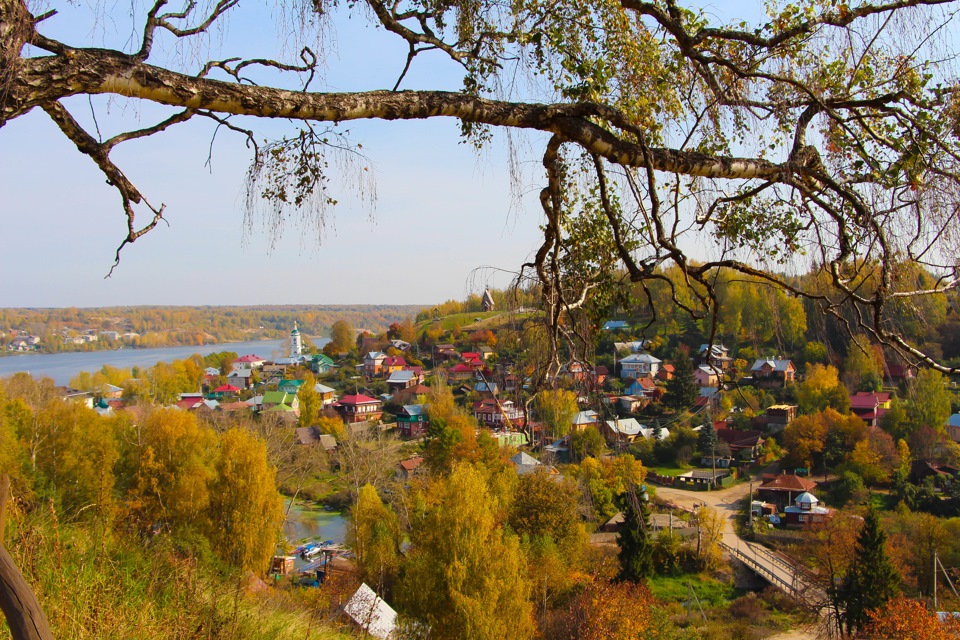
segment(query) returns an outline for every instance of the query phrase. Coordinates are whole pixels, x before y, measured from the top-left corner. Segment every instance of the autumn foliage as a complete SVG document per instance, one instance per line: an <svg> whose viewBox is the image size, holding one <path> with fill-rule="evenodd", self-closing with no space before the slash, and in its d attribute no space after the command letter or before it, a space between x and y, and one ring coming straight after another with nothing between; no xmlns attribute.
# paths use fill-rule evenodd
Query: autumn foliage
<svg viewBox="0 0 960 640"><path fill-rule="evenodd" d="M960 620L951 617L941 621L936 613L926 608L921 602L905 598L901 596L890 600L882 608L868 612L869 622L858 636L875 640L954 640L960 636Z"/></svg>

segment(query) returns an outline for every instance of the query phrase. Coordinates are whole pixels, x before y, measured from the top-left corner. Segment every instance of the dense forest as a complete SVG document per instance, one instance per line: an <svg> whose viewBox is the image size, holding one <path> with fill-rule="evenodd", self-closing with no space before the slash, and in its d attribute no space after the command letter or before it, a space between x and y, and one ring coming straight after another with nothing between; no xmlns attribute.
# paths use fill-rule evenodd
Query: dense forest
<svg viewBox="0 0 960 640"><path fill-rule="evenodd" d="M377 332L385 330L390 324L415 316L422 307L415 305L272 305L268 306L126 307L92 308L0 309L0 342L9 346L17 336L36 336L40 339L35 349L44 352L109 349L120 346L153 347L192 345L279 338L287 336L295 320L305 335L329 335L331 326L338 320L344 320L356 327ZM82 340L84 335L95 336L96 340Z"/></svg>

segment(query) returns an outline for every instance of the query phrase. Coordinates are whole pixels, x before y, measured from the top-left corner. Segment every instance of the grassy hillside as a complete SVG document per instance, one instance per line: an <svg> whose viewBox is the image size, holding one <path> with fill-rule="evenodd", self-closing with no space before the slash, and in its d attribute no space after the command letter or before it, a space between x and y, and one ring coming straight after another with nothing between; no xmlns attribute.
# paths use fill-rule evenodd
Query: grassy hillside
<svg viewBox="0 0 960 640"><path fill-rule="evenodd" d="M148 542L126 533L99 529L95 523L83 526L62 524L49 512L39 514L12 513L5 544L36 594L50 622L54 637L76 639L158 640L186 638L264 639L303 638L330 640L349 638L327 626L317 617L319 591L315 589L268 590L252 579L226 578L212 567L210 558L185 556L180 547L198 546L198 540L174 540L163 534ZM8 627L0 620L0 639L10 638Z"/></svg>
<svg viewBox="0 0 960 640"><path fill-rule="evenodd" d="M501 311L493 311L489 312L471 312L448 315L438 319L423 322L417 325L418 332L420 336L429 329L438 327L445 332L453 331L458 325L462 331L472 331L484 329L495 331L513 322L525 320L533 316L536 312L527 312L519 314Z"/></svg>

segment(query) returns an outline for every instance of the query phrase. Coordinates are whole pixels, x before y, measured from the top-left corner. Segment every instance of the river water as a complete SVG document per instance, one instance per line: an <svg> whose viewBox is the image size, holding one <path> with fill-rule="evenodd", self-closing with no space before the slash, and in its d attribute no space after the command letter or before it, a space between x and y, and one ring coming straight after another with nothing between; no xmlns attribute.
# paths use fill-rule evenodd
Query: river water
<svg viewBox="0 0 960 640"><path fill-rule="evenodd" d="M126 348L113 351L73 352L50 354L19 354L0 357L0 379L24 370L36 378L46 376L52 378L57 385L65 385L81 371L95 372L106 364L119 368L150 367L159 362L169 362L187 358L194 354L206 355L224 351L235 352L239 355L254 354L268 359L288 356L289 339L226 343L197 346L181 346L139 349ZM328 342L329 338L314 338L313 342L319 348Z"/></svg>

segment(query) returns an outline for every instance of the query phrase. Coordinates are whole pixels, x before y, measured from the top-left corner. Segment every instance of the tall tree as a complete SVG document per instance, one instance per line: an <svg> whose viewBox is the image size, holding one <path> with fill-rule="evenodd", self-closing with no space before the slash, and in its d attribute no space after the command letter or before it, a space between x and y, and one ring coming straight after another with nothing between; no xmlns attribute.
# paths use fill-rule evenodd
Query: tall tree
<svg viewBox="0 0 960 640"><path fill-rule="evenodd" d="M713 456L719 441L718 434L711 420L707 420L701 427L698 437L698 449L703 456Z"/></svg>
<svg viewBox="0 0 960 640"><path fill-rule="evenodd" d="M952 395L946 387L946 380L940 372L932 370L924 370L919 372L916 378L909 386L906 414L911 433L922 427L928 427L942 433L946 431L946 422L951 414L951 399Z"/></svg>
<svg viewBox="0 0 960 640"><path fill-rule="evenodd" d="M680 351L674 361L675 372L673 376L666 384L666 390L665 403L672 408L679 410L691 408L699 392L699 388L694 379L692 362L687 353Z"/></svg>
<svg viewBox="0 0 960 640"><path fill-rule="evenodd" d="M842 618L845 630L849 634L863 627L867 622L871 611L881 608L885 603L899 594L901 577L887 556L886 547L887 535L881 526L878 512L872 505L867 512L858 534L852 563L839 587L838 594L843 610Z"/></svg>
<svg viewBox="0 0 960 640"><path fill-rule="evenodd" d="M324 348L324 352L330 355L334 355L351 351L355 348L356 339L357 333L353 326L344 320L336 320L331 327L331 341Z"/></svg>
<svg viewBox="0 0 960 640"><path fill-rule="evenodd" d="M282 500L276 486L276 469L268 463L265 444L247 430L234 428L221 434L215 466L215 476L210 489L210 505L208 514L209 534L213 549L227 564L238 570L250 570L259 575L265 571L279 539L281 525L283 521Z"/></svg>
<svg viewBox="0 0 960 640"><path fill-rule="evenodd" d="M631 485L629 489L620 496L618 504L625 518L618 531L617 542L619 547L618 558L620 568L618 576L621 581L640 582L653 575L653 542L650 531L650 512L645 496L641 495L636 485Z"/></svg>
<svg viewBox="0 0 960 640"><path fill-rule="evenodd" d="M211 130L237 115L306 122L270 142L230 121L227 127L249 141L255 155L248 177L248 210L268 214L270 229L281 230L294 207L305 207L322 223L336 201L329 184L331 155L347 163L346 175L368 186L357 147L336 124L363 119L406 120L457 117L468 140L482 145L495 128L543 131L543 242L532 261L555 342L564 317L583 308L584 293L609 294L622 285L616 265L645 291L661 283L667 266L680 274L668 293L697 318L716 313L719 273L753 277L808 300L850 327L916 360L944 368L897 329L913 305L949 294L956 286L954 239L960 224L949 207L960 183L951 55L941 55L957 14L947 2L924 0L847 4L778 4L754 22L724 24L706 11L663 0L564 3L523 0L504 6L489 0L428 6L413 2L389 5L379 1L287 3L276 32L299 34L297 42L311 42L354 17L371 21L403 47L398 60L397 90L424 51L435 53L464 73L461 87L431 86L419 91L383 91L379 86L334 92L315 73L340 60L306 48L282 60L246 59L236 50L206 64L163 52L204 43L210 30L257 9L231 0L167 10L165 0L147 3L147 11L110 14L126 37L113 48L55 38L60 15L32 13L26 0L0 0L0 126L42 110L76 149L91 159L117 193L123 221L120 249L154 229L165 216L164 206L141 191L116 163L115 149L135 139L142 143L190 120L210 121ZM163 105L158 120L101 140L85 117L71 113L73 96L121 97ZM807 247L821 267L815 284L801 283L779 271L760 272L755 265L786 263ZM688 247L701 247L710 239L729 249L715 259L697 260ZM511 80L523 71L544 80L525 91ZM697 224L683 224L690 197L698 199ZM750 311L765 333L772 318ZM298 73L305 79L298 88L283 80ZM395 51L374 45L367 54Z"/></svg>
<svg viewBox="0 0 960 640"><path fill-rule="evenodd" d="M478 640L524 640L534 635L530 589L526 574L526 562L518 538L501 527L497 517L498 506L487 486L484 473L470 465L458 463L448 476L437 478L427 498L431 503L412 523L411 544L397 592L397 601L401 611L429 628L431 637L441 639L471 638Z"/></svg>
<svg viewBox="0 0 960 640"><path fill-rule="evenodd" d="M372 585L383 597L392 585L399 569L401 555L400 550L402 539L399 523L396 515L383 502L372 485L367 484L360 489L356 501L351 510L347 531L347 542L355 554L362 581Z"/></svg>
<svg viewBox="0 0 960 640"><path fill-rule="evenodd" d="M298 426L303 427L308 427L315 426L319 419L322 408L322 399L319 393L316 389L316 380L313 374L308 372L304 377L303 382L298 391L299 407Z"/></svg>
<svg viewBox="0 0 960 640"><path fill-rule="evenodd" d="M565 436L569 433L573 419L579 411L576 392L561 389L555 390L546 389L537 394L534 402L538 418L548 427L552 437L557 438Z"/></svg>

